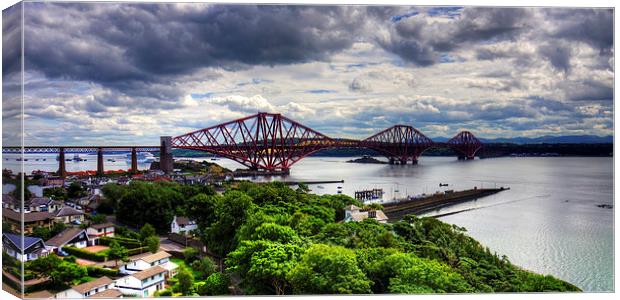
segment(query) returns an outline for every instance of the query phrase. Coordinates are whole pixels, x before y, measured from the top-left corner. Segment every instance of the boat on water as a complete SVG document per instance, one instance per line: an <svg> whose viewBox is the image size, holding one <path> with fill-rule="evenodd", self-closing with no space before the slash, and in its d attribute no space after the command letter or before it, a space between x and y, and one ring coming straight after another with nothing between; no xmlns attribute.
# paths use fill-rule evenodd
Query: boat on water
<svg viewBox="0 0 620 300"><path fill-rule="evenodd" d="M136 154L137 162L140 163L149 163L155 161L155 159L154 155L149 152L137 152ZM130 153L126 154L126 159L127 161L131 161L132 157L132 155L133 154Z"/></svg>

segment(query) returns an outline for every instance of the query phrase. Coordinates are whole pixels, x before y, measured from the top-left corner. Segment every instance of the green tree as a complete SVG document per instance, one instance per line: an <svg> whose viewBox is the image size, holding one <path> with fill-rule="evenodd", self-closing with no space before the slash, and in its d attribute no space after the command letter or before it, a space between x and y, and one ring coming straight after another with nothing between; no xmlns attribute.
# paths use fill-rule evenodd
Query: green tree
<svg viewBox="0 0 620 300"><path fill-rule="evenodd" d="M296 263L304 249L294 244L285 244L278 242L263 240L256 241L243 241L236 250L232 252L228 255L227 262L230 271L236 271L243 277L243 284L250 293L259 294L274 293L277 295L283 295L289 286L286 276ZM264 286L270 286L271 290L266 290Z"/></svg>
<svg viewBox="0 0 620 300"><path fill-rule="evenodd" d="M178 285L179 289L183 296L184 295L190 295L192 289L194 278L191 272L185 268L181 267L176 277L178 281Z"/></svg>
<svg viewBox="0 0 620 300"><path fill-rule="evenodd" d="M200 274L200 278L204 278L203 279L207 278L212 274L217 271L217 266L214 261L210 258L206 256L201 259L193 261L191 264L192 269Z"/></svg>
<svg viewBox="0 0 620 300"><path fill-rule="evenodd" d="M73 284L77 284L84 277L88 274L86 267L80 266L72 262L62 260L53 254L28 262L25 268L37 276L35 277L42 278L47 277L50 279L52 286L60 288L65 288Z"/></svg>
<svg viewBox="0 0 620 300"><path fill-rule="evenodd" d="M362 271L358 267L355 254L352 250L339 246L333 246L321 244L315 244L310 247L302 257L300 262L290 271L287 277L292 286L295 293L302 294L365 294L371 292L370 287L371 282Z"/></svg>
<svg viewBox="0 0 620 300"><path fill-rule="evenodd" d="M151 253L157 253L159 250L160 245L160 241L159 237L155 236L150 236L146 238L144 242Z"/></svg>
<svg viewBox="0 0 620 300"><path fill-rule="evenodd" d="M196 259L198 259L200 253L199 252L197 249L193 248L190 247L183 250L183 253L185 261L189 264L193 263Z"/></svg>
<svg viewBox="0 0 620 300"><path fill-rule="evenodd" d="M82 197L85 195L85 191L83 186L78 182L72 182L67 189L67 197L71 199L73 198L77 198Z"/></svg>
<svg viewBox="0 0 620 300"><path fill-rule="evenodd" d="M146 241L146 239L152 236L156 236L156 231L154 227L151 224L147 223L140 228L140 237L141 241Z"/></svg>
<svg viewBox="0 0 620 300"><path fill-rule="evenodd" d="M109 246L110 247L108 257L111 259L115 259L115 265L118 266L118 260L120 260L124 262L128 261L128 250L124 247L120 245L117 241L112 241Z"/></svg>
<svg viewBox="0 0 620 300"><path fill-rule="evenodd" d="M247 211L253 206L252 199L247 195L239 191L229 191L215 203L215 221L208 227L203 229L206 241L212 251L223 257L235 248L237 243L235 237L237 229L244 223L247 215Z"/></svg>
<svg viewBox="0 0 620 300"><path fill-rule="evenodd" d="M215 272L208 277L205 281L204 284L198 287L198 294L202 296L209 296L226 295L230 294L229 287L230 283L230 279L227 275L220 272Z"/></svg>

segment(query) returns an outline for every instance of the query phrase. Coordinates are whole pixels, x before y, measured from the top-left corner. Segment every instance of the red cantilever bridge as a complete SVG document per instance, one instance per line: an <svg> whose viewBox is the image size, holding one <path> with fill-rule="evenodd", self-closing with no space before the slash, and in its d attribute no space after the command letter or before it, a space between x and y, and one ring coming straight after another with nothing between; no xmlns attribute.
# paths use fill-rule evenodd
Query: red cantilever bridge
<svg viewBox="0 0 620 300"><path fill-rule="evenodd" d="M473 159L477 151L482 148L482 143L470 132L462 131L445 143L434 142L412 126L402 125L395 125L363 140L332 138L279 114L265 113L258 113L253 115L175 137L161 137L161 146L47 146L3 147L3 153L59 153L59 168L58 173L62 176L66 175L64 154L97 152L97 173L103 174L103 151L124 149L131 152L132 171L137 170L137 151L160 151L160 168L165 171L172 171L172 148L186 149L204 151L234 160L254 170L279 171L288 171L293 164L305 157L323 149L338 148L366 148L371 149L387 157L392 164L405 164L409 161L416 165L419 156L425 151L433 147L452 148L460 159Z"/></svg>
<svg viewBox="0 0 620 300"><path fill-rule="evenodd" d="M171 147L175 148L205 151L219 155L236 161L254 170L280 171L286 171L295 163L305 157L323 149L338 148L366 148L371 149L387 157L392 164L405 164L409 161L416 165L419 156L425 151L434 147L447 147L456 151L460 159L473 159L477 151L482 148L482 143L471 133L467 131L460 132L446 143L438 143L434 142L412 126L402 125L395 125L365 139L361 140L332 138L279 114L263 113L253 115L175 137L170 139Z"/></svg>

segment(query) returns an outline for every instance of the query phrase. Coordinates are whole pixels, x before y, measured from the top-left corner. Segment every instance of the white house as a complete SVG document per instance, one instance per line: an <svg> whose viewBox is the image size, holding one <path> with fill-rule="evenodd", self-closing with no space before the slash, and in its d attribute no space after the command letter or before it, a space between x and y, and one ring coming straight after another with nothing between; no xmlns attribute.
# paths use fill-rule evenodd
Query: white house
<svg viewBox="0 0 620 300"><path fill-rule="evenodd" d="M71 298L75 299L94 298L117 298L122 296L121 292L115 288L114 281L106 276L78 285L72 287L64 291L60 292L55 295L55 298L64 299Z"/></svg>
<svg viewBox="0 0 620 300"><path fill-rule="evenodd" d="M70 227L61 232L49 240L45 242L45 244L56 249L59 249L66 246L81 248L87 247L88 243L88 237L86 233L86 230L75 227Z"/></svg>
<svg viewBox="0 0 620 300"><path fill-rule="evenodd" d="M48 254L49 250L41 238L24 236L20 234L3 233L3 250L12 257L23 262L33 260Z"/></svg>
<svg viewBox="0 0 620 300"><path fill-rule="evenodd" d="M166 278L174 277L177 273L178 265L174 263L170 260L171 255L165 251L161 251L156 253L133 260L126 264L122 266L119 270L120 273L125 274L133 274L142 271L146 270L155 266L160 266L166 270Z"/></svg>
<svg viewBox="0 0 620 300"><path fill-rule="evenodd" d="M141 297L148 297L152 295L156 292L164 288L165 274L168 271L160 266L155 266L150 268L124 277L117 279L115 283L116 287L123 295Z"/></svg>
<svg viewBox="0 0 620 300"><path fill-rule="evenodd" d="M361 208L354 205L350 205L345 208L345 216L344 221L346 222L353 221L357 222L362 221L365 219L370 218L374 219L380 223L387 223L388 218L382 210L374 210L374 209L362 211Z"/></svg>
<svg viewBox="0 0 620 300"><path fill-rule="evenodd" d="M95 245L99 244L98 240L102 237L114 237L115 228L114 224L107 222L108 223L97 224L93 224L89 226L86 230L89 240L89 245Z"/></svg>
<svg viewBox="0 0 620 300"><path fill-rule="evenodd" d="M186 217L178 216L174 216L174 217L171 223L171 233L183 234L187 234L192 230L194 230L198 228L197 224L192 220Z"/></svg>

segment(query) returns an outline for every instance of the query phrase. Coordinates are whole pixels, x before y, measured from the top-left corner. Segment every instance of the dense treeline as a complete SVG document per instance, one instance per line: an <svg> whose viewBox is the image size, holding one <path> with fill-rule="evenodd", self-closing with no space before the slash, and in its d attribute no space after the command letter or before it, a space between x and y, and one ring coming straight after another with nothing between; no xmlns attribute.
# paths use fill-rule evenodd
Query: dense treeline
<svg viewBox="0 0 620 300"><path fill-rule="evenodd" d="M509 292L576 291L577 287L553 277L535 274L521 269L511 264L506 257L500 257L465 234L463 229L434 219L409 216L393 224L381 224L373 220L358 222L342 222L345 206L352 204L362 206L357 200L343 195L310 195L303 186L295 190L280 183L258 184L243 182L230 187L222 194L216 194L210 188L186 187L168 184L132 183L120 192L108 187L107 195L115 194L119 220L132 220L137 227L149 220L161 220L158 229L163 231L174 213L184 214L197 221L199 235L212 251L223 258L226 273L241 280L238 287L246 294L421 293Z"/></svg>

